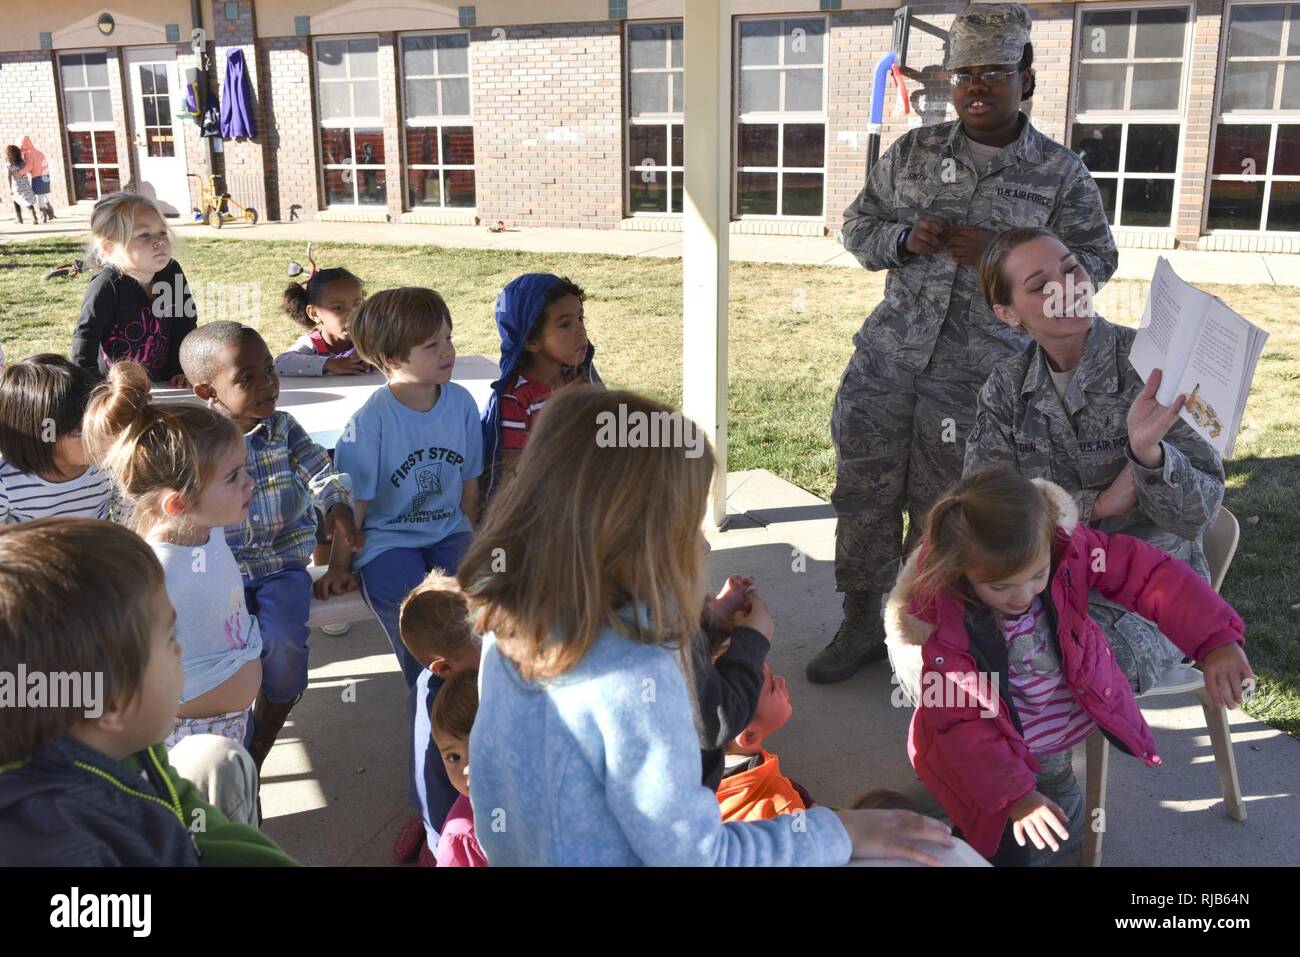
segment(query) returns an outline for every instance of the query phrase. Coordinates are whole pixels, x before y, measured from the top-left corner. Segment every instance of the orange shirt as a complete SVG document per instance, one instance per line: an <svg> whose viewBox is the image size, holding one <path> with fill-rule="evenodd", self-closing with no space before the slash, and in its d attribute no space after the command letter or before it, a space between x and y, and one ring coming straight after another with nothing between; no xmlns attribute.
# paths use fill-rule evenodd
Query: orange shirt
<svg viewBox="0 0 1300 957"><path fill-rule="evenodd" d="M763 820L805 809L806 804L790 780L780 772L778 757L762 749L760 764L752 769L724 776L716 792L720 804L723 823Z"/></svg>

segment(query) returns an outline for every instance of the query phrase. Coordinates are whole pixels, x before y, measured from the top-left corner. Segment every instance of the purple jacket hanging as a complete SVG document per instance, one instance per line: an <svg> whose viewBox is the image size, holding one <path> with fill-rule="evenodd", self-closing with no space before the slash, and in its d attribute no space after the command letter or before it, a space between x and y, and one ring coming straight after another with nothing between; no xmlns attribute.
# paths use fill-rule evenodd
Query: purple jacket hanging
<svg viewBox="0 0 1300 957"><path fill-rule="evenodd" d="M220 114L221 134L225 138L253 137L255 133L251 88L246 74L243 50L235 49L228 54Z"/></svg>

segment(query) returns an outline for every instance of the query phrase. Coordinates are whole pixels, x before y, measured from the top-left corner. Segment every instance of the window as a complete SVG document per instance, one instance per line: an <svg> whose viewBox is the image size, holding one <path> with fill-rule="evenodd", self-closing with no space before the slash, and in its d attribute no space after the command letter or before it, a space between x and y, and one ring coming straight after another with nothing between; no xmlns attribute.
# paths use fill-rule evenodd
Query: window
<svg viewBox="0 0 1300 957"><path fill-rule="evenodd" d="M627 208L631 214L681 213L683 200L683 25L679 22L629 24L627 29L628 111L627 124Z"/></svg>
<svg viewBox="0 0 1300 957"><path fill-rule="evenodd" d="M476 204L474 137L471 115L469 68L469 34L408 35L401 38L407 200L412 208L474 208Z"/></svg>
<svg viewBox="0 0 1300 957"><path fill-rule="evenodd" d="M1277 232L1300 232L1300 4L1242 4L1230 6L1222 87L1211 165L1210 195L1206 215L1206 228Z"/></svg>
<svg viewBox="0 0 1300 957"><path fill-rule="evenodd" d="M175 153L171 113L171 106L166 64L162 63L138 64L138 69L147 155L151 157L173 157Z"/></svg>
<svg viewBox="0 0 1300 957"><path fill-rule="evenodd" d="M387 202L383 126L378 68L378 40L374 37L319 40L315 43L320 123L320 146L327 205L358 206L385 206Z"/></svg>
<svg viewBox="0 0 1300 957"><path fill-rule="evenodd" d="M827 43L825 18L800 19L751 19L738 21L737 93L735 213L739 216L824 217Z"/></svg>
<svg viewBox="0 0 1300 957"><path fill-rule="evenodd" d="M59 60L69 158L73 183L73 193L76 200L94 201L121 188L121 184L110 94L106 52L61 54Z"/></svg>
<svg viewBox="0 0 1300 957"><path fill-rule="evenodd" d="M1183 110L1184 64L1189 33L1189 8L1182 5L1133 9L1102 8L1080 11L1077 32L1077 79L1070 142L1098 183L1109 224L1122 227L1169 228L1172 224L1179 163Z"/></svg>

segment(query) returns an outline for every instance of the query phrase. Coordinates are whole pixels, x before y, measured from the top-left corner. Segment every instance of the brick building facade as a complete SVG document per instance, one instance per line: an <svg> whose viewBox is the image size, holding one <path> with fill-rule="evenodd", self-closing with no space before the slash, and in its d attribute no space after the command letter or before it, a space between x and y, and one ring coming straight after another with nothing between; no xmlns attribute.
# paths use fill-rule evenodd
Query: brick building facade
<svg viewBox="0 0 1300 957"><path fill-rule="evenodd" d="M681 0L493 2L455 7L421 4L202 0L199 46L188 0L123 0L123 8L13 0L0 50L0 140L18 143L27 135L48 157L55 205L86 202L129 182L153 190L183 217L198 205L199 176L218 173L236 198L264 217L654 229L679 229L681 201ZM1300 251L1300 5L1249 0L1088 0L1076 3L1031 3L1037 91L1024 108L1043 132L1081 152L1100 184L1120 245ZM733 0L733 229L763 232L833 233L863 180L874 67L891 45L892 0ZM945 31L964 2L913 3L907 60L912 116L901 115L892 93L881 136L883 150L912 124L952 118L941 66ZM222 98L228 55L242 50L256 131L252 137L214 141L180 111L187 81L203 61Z"/></svg>

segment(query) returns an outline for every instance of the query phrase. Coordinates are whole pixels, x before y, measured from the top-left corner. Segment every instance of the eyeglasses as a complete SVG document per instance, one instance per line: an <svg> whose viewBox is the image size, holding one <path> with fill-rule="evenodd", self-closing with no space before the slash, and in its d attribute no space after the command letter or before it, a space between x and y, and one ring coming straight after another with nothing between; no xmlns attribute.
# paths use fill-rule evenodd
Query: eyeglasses
<svg viewBox="0 0 1300 957"><path fill-rule="evenodd" d="M1018 74L1020 70L990 70L977 75L966 72L951 73L948 80L953 87L964 88L969 87L974 80L978 79L985 85L989 87L998 87L1003 86L1014 76Z"/></svg>

